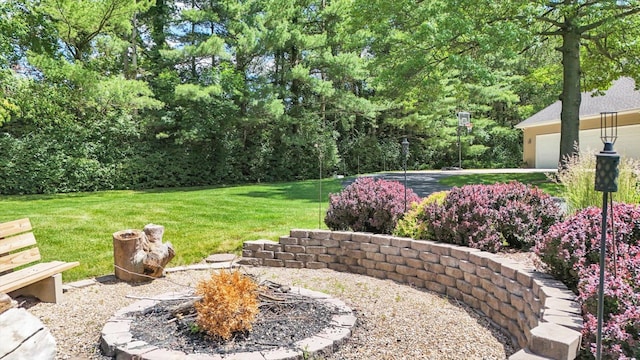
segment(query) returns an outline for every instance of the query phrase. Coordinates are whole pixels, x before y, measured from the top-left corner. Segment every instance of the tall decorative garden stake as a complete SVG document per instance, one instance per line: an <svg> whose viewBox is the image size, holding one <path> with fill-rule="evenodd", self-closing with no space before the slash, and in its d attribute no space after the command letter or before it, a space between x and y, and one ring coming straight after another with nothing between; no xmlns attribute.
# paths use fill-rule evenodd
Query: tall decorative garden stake
<svg viewBox="0 0 640 360"><path fill-rule="evenodd" d="M403 164L404 172L404 213L408 212L407 211L407 159L409 148L409 142L407 138L408 137L404 137L402 143Z"/></svg>
<svg viewBox="0 0 640 360"><path fill-rule="evenodd" d="M617 138L617 112L603 112L600 114L601 124L600 128L601 132L600 137L604 145L603 151L596 155L596 163L595 190L603 192L602 217L600 251L600 264L597 325L596 354L596 360L601 360L602 356L602 331L604 312L604 293L606 246L607 220L607 207L610 193L618 191L618 180L620 156L614 151L613 146ZM614 225L612 219L612 226L616 226Z"/></svg>
<svg viewBox="0 0 640 360"><path fill-rule="evenodd" d="M318 229L321 229L322 219L322 191L323 169L323 157L322 144L317 144L316 142L315 146L318 150L319 168L319 196L318 223Z"/></svg>

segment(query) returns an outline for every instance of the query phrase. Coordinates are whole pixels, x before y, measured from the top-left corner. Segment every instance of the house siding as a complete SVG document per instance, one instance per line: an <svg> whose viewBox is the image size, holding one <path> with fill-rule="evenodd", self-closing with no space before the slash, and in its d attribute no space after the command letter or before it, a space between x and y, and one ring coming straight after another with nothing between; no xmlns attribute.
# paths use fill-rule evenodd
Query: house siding
<svg viewBox="0 0 640 360"><path fill-rule="evenodd" d="M523 128L523 167L534 168L538 167L536 163L536 151L537 147L536 140L538 135L556 134L560 133L560 121L550 124ZM640 110L622 113L618 113L618 137L625 137L625 126L640 125ZM580 130L591 130L600 128L600 116L598 115L580 120Z"/></svg>

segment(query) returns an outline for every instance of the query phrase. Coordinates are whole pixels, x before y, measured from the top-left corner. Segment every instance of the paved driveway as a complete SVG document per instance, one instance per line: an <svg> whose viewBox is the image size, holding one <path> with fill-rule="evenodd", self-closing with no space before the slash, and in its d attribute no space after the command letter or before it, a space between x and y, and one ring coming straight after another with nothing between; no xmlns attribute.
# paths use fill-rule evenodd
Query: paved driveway
<svg viewBox="0 0 640 360"><path fill-rule="evenodd" d="M407 172L407 187L410 188L422 198L434 192L451 189L450 187L440 184L439 180L448 176L468 174L495 173L520 173L543 172L552 172L556 169L478 169L474 170L463 170L441 171L411 171ZM386 180L392 180L404 183L404 172L390 172L370 175L360 175L363 176L369 176L377 178L382 178ZM351 179L344 182L344 186L346 186L355 180Z"/></svg>

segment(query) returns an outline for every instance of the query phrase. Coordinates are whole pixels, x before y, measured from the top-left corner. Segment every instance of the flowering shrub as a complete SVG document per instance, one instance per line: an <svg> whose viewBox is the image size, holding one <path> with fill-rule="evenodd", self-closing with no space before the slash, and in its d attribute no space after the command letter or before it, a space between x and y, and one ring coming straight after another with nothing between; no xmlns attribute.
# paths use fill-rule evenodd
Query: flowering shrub
<svg viewBox="0 0 640 360"><path fill-rule="evenodd" d="M617 204L612 208L615 227L613 232L608 232L606 237L607 259L605 266L605 299L603 327L603 359L621 359L640 358L640 205ZM578 293L578 299L582 305L584 319L583 336L585 347L595 354L595 348L597 325L597 306L599 275L599 258L601 235L601 208L589 207L551 227L546 237L533 248L550 272ZM608 229L612 229L611 219L608 219ZM617 240L614 247L613 233Z"/></svg>
<svg viewBox="0 0 640 360"><path fill-rule="evenodd" d="M518 182L512 182L507 184L481 185L469 185L452 189L441 204L433 203L425 208L423 221L427 223L427 239L429 239L477 248L495 253L504 247L520 249L529 249L535 242L549 227L560 219L560 212L558 207L550 196L538 189Z"/></svg>
<svg viewBox="0 0 640 360"><path fill-rule="evenodd" d="M571 289L576 290L579 277L578 270L599 262L599 244L601 235L601 209L594 207L589 207L571 216L566 220L550 227L546 235L534 246L534 251L546 267L547 272L551 274L557 279L562 281Z"/></svg>
<svg viewBox="0 0 640 360"><path fill-rule="evenodd" d="M616 271L612 266L608 266L605 275L605 283L603 329L603 359L640 359L640 258L637 252L634 257L626 257L618 262ZM599 265L593 264L583 271L579 285L579 300L583 307L584 326L582 331L583 342L592 354L596 355L597 313L599 270Z"/></svg>
<svg viewBox="0 0 640 360"><path fill-rule="evenodd" d="M429 225L420 219L424 218L424 213L426 206L433 203L442 204L448 193L448 191L439 191L431 194L418 203L412 203L411 207L402 219L399 220L393 232L393 234L397 236L408 237L414 239L425 239L427 236L427 226Z"/></svg>
<svg viewBox="0 0 640 360"><path fill-rule="evenodd" d="M325 217L325 223L331 230L348 230L390 234L395 227L398 220L404 213L405 188L400 182L363 177L348 186L340 193L330 195L330 204ZM411 189L407 189L407 206L414 202L421 200Z"/></svg>

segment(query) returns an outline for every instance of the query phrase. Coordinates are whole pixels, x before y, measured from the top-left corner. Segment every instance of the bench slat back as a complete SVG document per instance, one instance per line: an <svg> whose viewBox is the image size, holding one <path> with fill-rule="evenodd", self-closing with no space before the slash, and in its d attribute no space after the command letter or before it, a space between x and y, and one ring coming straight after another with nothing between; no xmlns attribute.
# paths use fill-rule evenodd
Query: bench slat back
<svg viewBox="0 0 640 360"><path fill-rule="evenodd" d="M0 258L0 273L24 265L40 260L41 258L38 247L34 247L23 251L11 254L5 255Z"/></svg>
<svg viewBox="0 0 640 360"><path fill-rule="evenodd" d="M0 223L0 273L11 270L17 267L31 263L40 260L41 258L38 248L34 247L36 243L35 235L31 232L32 228L29 218ZM18 251L22 249L26 250Z"/></svg>
<svg viewBox="0 0 640 360"><path fill-rule="evenodd" d="M32 230L32 227L29 219L27 218L17 220L3 223L0 223L0 238L5 238L17 234L23 233Z"/></svg>
<svg viewBox="0 0 640 360"><path fill-rule="evenodd" d="M34 234L30 232L30 233L21 234L8 238L0 239L0 257L11 252L15 252L17 250L36 245L36 240Z"/></svg>

